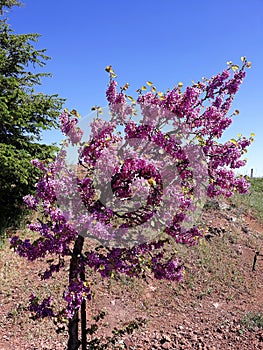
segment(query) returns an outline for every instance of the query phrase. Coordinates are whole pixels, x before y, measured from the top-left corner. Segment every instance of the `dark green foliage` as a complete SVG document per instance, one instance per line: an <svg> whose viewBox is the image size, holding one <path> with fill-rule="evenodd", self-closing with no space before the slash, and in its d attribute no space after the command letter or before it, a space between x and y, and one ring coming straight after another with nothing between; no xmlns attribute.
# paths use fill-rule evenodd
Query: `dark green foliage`
<svg viewBox="0 0 263 350"><path fill-rule="evenodd" d="M3 15L4 11L5 8L9 9L13 6L21 6L21 3L19 1L15 0L0 0L0 15Z"/></svg>
<svg viewBox="0 0 263 350"><path fill-rule="evenodd" d="M4 17L0 18L0 168L0 231L6 226L11 224L22 207L22 197L34 190L34 186L39 172L31 165L30 161L35 158L46 160L54 155L55 147L39 144L41 137L41 131L58 127L58 117L64 101L56 95L47 95L35 92L34 87L41 84L41 77L50 75L45 73L36 73L35 68L44 66L46 61L49 57L45 55L45 50L38 50L34 48L34 43L38 41L39 34L15 34L10 28ZM1 0L0 5L0 14L5 14L4 9L20 4L14 0Z"/></svg>

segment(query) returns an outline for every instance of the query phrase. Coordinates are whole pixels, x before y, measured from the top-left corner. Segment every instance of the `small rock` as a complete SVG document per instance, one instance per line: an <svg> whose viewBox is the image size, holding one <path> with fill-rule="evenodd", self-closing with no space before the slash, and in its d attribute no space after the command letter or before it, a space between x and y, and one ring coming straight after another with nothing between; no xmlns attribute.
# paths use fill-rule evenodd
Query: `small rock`
<svg viewBox="0 0 263 350"><path fill-rule="evenodd" d="M171 344L167 342L165 342L165 343L161 345L161 349L168 349L166 350L171 349Z"/></svg>
<svg viewBox="0 0 263 350"><path fill-rule="evenodd" d="M219 203L219 207L221 210L228 209L229 209L229 205L228 204L223 202L224 203Z"/></svg>
<svg viewBox="0 0 263 350"><path fill-rule="evenodd" d="M241 245L240 245L236 248L236 252L238 255L242 255L243 254L243 250Z"/></svg>
<svg viewBox="0 0 263 350"><path fill-rule="evenodd" d="M191 337L191 338L194 342L198 342L198 336L195 334L194 333Z"/></svg>
<svg viewBox="0 0 263 350"><path fill-rule="evenodd" d="M127 349L130 349L131 348L133 343L128 339L126 339L125 338L124 343Z"/></svg>
<svg viewBox="0 0 263 350"><path fill-rule="evenodd" d="M166 342L171 342L172 341L170 337L168 336L170 335L164 335L163 338Z"/></svg>

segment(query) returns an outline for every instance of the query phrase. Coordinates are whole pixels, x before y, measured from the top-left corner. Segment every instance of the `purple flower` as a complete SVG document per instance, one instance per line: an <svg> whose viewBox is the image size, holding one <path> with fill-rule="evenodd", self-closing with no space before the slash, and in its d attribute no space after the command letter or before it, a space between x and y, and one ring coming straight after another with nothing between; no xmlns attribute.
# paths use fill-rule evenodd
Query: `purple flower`
<svg viewBox="0 0 263 350"><path fill-rule="evenodd" d="M33 294L31 294L29 301L30 302L29 311L31 311L33 314L33 318L36 319L48 317L54 317L55 315L50 305L52 300L51 297L46 298L40 303L39 304L39 299Z"/></svg>

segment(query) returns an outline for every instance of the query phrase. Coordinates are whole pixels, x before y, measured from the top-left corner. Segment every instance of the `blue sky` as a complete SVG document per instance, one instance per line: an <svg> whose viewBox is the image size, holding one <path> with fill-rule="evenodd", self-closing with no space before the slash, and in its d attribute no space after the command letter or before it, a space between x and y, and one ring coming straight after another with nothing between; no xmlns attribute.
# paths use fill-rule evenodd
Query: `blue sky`
<svg viewBox="0 0 263 350"><path fill-rule="evenodd" d="M233 110L237 109L241 112L234 120L232 125L225 134L225 139L235 137L240 133L248 137L253 131L257 136L247 155L248 164L240 173L249 174L252 167L256 176L263 176L263 114L262 110L263 90L263 0L222 0L218 1L204 0L190 0L186 1L172 0L161 1L151 0L120 1L60 0L24 0L24 7L15 8L8 14L9 22L16 33L41 33L37 48L47 48L47 54L52 58L47 64L44 70L53 74L53 78L45 78L38 91L50 94L56 94L67 99L65 107L77 109L82 116L89 115L91 107L95 105L106 106L105 91L108 81L108 77L104 67L111 64L118 76L119 85L130 83L129 94L136 96L135 90L149 80L153 82L159 90L164 91L181 81L187 86L193 80L198 81L204 76L209 77L222 71L226 66L226 62L230 60L240 65L240 56L246 56L252 63L252 68L248 72L233 105ZM60 131L45 134L44 139L47 142L61 141Z"/></svg>

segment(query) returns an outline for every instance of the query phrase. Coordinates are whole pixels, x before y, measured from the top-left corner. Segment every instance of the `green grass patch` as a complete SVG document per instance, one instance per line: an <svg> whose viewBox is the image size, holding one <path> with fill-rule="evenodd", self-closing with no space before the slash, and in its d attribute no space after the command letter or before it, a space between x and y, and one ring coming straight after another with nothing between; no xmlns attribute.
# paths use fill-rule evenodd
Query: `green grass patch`
<svg viewBox="0 0 263 350"><path fill-rule="evenodd" d="M263 221L263 178L250 178L249 181L251 185L250 189L248 194L240 194L236 193L232 196L230 200L232 205L235 206L240 209L240 210L249 214L261 221Z"/></svg>
<svg viewBox="0 0 263 350"><path fill-rule="evenodd" d="M242 324L247 328L251 330L258 329L263 329L263 314L261 313L256 313L250 312L246 314L241 321Z"/></svg>

